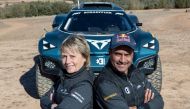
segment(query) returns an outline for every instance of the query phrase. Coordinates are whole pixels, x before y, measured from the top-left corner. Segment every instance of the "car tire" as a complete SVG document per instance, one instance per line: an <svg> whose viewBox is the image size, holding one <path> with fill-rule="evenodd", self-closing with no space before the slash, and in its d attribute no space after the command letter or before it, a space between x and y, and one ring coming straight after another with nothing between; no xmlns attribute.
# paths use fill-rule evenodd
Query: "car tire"
<svg viewBox="0 0 190 109"><path fill-rule="evenodd" d="M46 77L43 76L40 71L39 66L37 63L35 66L36 71L35 69L36 77L36 83L37 93L40 99L48 90L49 92L49 89L53 86L54 82L50 79Z"/></svg>
<svg viewBox="0 0 190 109"><path fill-rule="evenodd" d="M156 69L152 74L148 75L147 74L148 81L150 81L154 88L159 92L161 91L162 83L162 70L160 57L158 56L157 60L157 64Z"/></svg>

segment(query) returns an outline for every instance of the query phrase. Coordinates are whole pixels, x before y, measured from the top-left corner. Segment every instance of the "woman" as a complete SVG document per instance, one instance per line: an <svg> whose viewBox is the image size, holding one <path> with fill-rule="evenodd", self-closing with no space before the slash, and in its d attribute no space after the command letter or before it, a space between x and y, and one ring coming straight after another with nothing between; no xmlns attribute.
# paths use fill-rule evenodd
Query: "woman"
<svg viewBox="0 0 190 109"><path fill-rule="evenodd" d="M53 86L49 92L48 92L40 99L42 109L90 109L92 108L93 100L93 92L92 88L94 77L93 73L89 70L90 58L90 52L88 44L83 36L75 35L70 35L62 44L61 50L62 54L62 62L64 69L64 76Z"/></svg>

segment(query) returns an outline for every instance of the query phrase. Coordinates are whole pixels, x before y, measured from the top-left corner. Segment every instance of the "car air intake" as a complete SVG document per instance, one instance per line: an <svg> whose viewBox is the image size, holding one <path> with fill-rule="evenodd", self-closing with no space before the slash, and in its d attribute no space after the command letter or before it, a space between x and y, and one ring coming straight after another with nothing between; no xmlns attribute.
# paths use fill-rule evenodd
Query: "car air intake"
<svg viewBox="0 0 190 109"><path fill-rule="evenodd" d="M83 8L101 8L108 9L112 9L112 5L110 4L105 4L107 3L103 4L97 4L99 3L95 4L85 4L84 3Z"/></svg>

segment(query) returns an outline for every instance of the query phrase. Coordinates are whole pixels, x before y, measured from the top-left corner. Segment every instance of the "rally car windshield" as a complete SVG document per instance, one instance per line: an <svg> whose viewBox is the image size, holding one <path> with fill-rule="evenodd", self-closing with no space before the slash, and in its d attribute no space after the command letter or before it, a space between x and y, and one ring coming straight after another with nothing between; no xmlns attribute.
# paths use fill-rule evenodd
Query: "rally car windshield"
<svg viewBox="0 0 190 109"><path fill-rule="evenodd" d="M97 33L113 33L117 32L130 31L135 28L133 26L132 24L131 24L124 13L112 12L75 12L70 15L65 23L60 29L64 31L76 32L80 32Z"/></svg>

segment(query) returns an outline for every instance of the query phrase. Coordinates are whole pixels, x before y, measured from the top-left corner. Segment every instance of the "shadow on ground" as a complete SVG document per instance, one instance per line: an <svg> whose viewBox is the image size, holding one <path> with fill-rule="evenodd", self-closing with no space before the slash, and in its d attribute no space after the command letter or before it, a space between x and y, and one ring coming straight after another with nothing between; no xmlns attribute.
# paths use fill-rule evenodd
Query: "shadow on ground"
<svg viewBox="0 0 190 109"><path fill-rule="evenodd" d="M25 90L27 93L28 94L32 97L38 99L39 99L39 97L37 93L36 83L35 72L35 64L31 69L23 74L20 78L20 82L23 86Z"/></svg>

